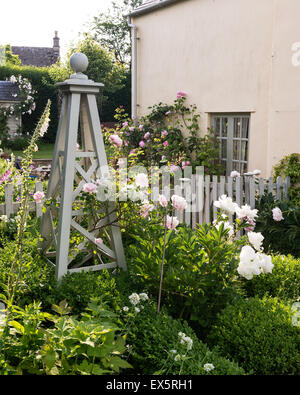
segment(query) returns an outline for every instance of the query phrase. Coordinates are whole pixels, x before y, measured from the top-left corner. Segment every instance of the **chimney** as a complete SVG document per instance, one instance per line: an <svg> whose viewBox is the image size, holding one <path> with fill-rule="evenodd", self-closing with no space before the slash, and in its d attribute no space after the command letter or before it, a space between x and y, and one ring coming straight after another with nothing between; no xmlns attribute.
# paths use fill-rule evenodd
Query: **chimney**
<svg viewBox="0 0 300 395"><path fill-rule="evenodd" d="M53 39L53 49L55 53L57 56L58 58L60 54L60 49L59 40L60 40L58 36L58 31L55 31L55 37Z"/></svg>

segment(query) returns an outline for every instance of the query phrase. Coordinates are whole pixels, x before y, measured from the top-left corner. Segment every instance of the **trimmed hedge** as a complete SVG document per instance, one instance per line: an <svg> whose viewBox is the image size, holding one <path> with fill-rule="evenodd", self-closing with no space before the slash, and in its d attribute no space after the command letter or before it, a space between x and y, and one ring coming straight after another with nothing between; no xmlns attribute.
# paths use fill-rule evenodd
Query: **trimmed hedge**
<svg viewBox="0 0 300 395"><path fill-rule="evenodd" d="M241 300L233 305L228 305L219 316L208 338L209 344L217 344L224 356L234 360L247 371L252 371L258 375L277 375L300 374L300 327L293 326L291 319L291 307L285 304L276 298L266 298L260 299L256 297L245 300Z"/></svg>
<svg viewBox="0 0 300 395"><path fill-rule="evenodd" d="M279 255L275 256L272 256L272 260L274 267L271 274L263 274L259 276L255 276L251 281L245 280L244 285L248 296L252 297L256 296L261 298L267 295L280 298L282 300L287 300L296 301L300 296L300 259L297 259L290 255L287 256L283 255Z"/></svg>
<svg viewBox="0 0 300 395"><path fill-rule="evenodd" d="M158 314L155 308L150 305L145 305L145 309L140 311L132 323L130 323L130 332L127 338L127 343L132 345L132 354L129 361L140 374L150 374L159 373L191 375L246 375L245 371L236 364L223 357L215 350L211 350L203 343L198 339L193 330L189 327L187 323L183 322L178 319L174 319L163 310ZM179 352L181 346L178 335L179 332L183 332L193 340L193 344L192 348L186 355L188 359L184 362L182 367L180 362L175 362L174 359L175 354L170 354L171 349ZM215 368L209 372L204 371L204 364L212 364Z"/></svg>

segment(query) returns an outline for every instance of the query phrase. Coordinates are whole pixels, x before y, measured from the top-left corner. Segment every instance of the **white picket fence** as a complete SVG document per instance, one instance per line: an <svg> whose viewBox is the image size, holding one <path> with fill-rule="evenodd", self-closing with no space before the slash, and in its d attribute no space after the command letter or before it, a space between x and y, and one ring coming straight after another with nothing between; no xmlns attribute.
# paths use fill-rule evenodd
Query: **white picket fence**
<svg viewBox="0 0 300 395"><path fill-rule="evenodd" d="M186 198L189 203L187 209L182 213L177 212L175 213L181 222L185 222L186 224L195 228L197 224L209 223L217 218L217 209L213 204L221 195L225 194L231 197L239 206L247 204L254 208L256 198L263 195L265 191L271 192L277 200L281 201L288 198L288 191L290 184L289 178L285 178L284 181L279 176L274 184L272 177L267 180L260 178L256 178L249 176L239 177L235 178L222 176L221 177L205 175L207 176L192 175L191 181L184 181L184 186L179 193ZM14 190L11 184L5 185L5 203L0 204L0 215L5 215L9 216L17 213L20 207L20 202L14 200ZM29 207L30 211L35 213L37 217L41 217L43 204L32 201ZM36 181L35 188L36 191L43 191L43 185L41 181Z"/></svg>
<svg viewBox="0 0 300 395"><path fill-rule="evenodd" d="M257 198L262 196L266 191L273 194L276 200L282 201L289 198L288 191L290 184L290 180L288 177L283 180L279 176L274 184L273 178L266 179L249 176L238 177L236 178L221 176L200 176L192 175L191 182L185 182L181 195L185 197L189 203L187 208L183 213L175 212L181 223L185 223L195 229L197 224L209 223L217 218L217 209L213 204L220 196L224 194L230 197L240 206L247 204L253 209Z"/></svg>
<svg viewBox="0 0 300 395"><path fill-rule="evenodd" d="M20 201L15 201L14 196L14 190L13 185L9 184L5 185L5 202L1 204L0 205L0 215L7 215L8 217L13 214L17 214L19 210L21 204ZM43 204L41 203L37 203L33 201L29 203L29 208L30 212L35 212L35 213L37 217L41 217L42 215L42 210ZM36 181L35 187L35 191L43 191L43 183L39 181ZM18 194L19 196L20 194L20 190Z"/></svg>

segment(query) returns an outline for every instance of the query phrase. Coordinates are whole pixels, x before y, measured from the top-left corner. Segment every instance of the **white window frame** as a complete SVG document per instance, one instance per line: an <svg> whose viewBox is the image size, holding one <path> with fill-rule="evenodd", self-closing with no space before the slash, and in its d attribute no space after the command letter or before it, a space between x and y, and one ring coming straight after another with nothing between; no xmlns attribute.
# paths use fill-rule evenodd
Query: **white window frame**
<svg viewBox="0 0 300 395"><path fill-rule="evenodd" d="M226 174L229 175L234 170L240 171L241 165L244 164L244 168L242 172L246 172L248 167L249 149L250 125L251 113L212 113L211 116L211 128L216 135L217 139L221 142L220 147L220 151L219 158L222 162L226 161ZM241 130L241 125L244 119L248 119L248 130L247 137L242 137ZM235 119L240 119L239 132L240 135L237 137L234 136L234 125ZM233 149L235 141L239 142L238 145L239 146L238 159L233 158L234 153ZM242 146L242 142L244 142L247 150L246 155L246 159L241 158L242 152L241 148ZM223 156L222 147L222 143L225 139L226 143L226 157ZM217 136L216 132L216 122L218 119L220 123L219 126L219 132ZM225 123L227 118L226 132L225 135L223 133L224 121Z"/></svg>

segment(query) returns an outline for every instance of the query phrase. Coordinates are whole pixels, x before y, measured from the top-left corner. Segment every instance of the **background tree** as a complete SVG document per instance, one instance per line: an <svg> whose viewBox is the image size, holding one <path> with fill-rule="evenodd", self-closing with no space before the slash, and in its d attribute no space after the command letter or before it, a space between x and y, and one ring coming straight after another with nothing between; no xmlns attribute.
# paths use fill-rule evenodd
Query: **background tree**
<svg viewBox="0 0 300 395"><path fill-rule="evenodd" d="M6 45L1 45L0 48L0 62L2 57L3 57L3 61L1 65L21 65L21 61L18 55L14 55L12 52L11 47L12 46L8 44Z"/></svg>
<svg viewBox="0 0 300 395"><path fill-rule="evenodd" d="M130 36L130 29L128 26L126 15L132 10L144 2L141 0L123 0L120 5L120 2L112 1L112 6L106 13L101 13L96 17L93 20L90 24L90 29L95 40L114 54L116 61L129 64L130 60L131 47Z"/></svg>
<svg viewBox="0 0 300 395"><path fill-rule="evenodd" d="M86 73L88 77L96 82L102 82L105 86L98 96L98 102L102 121L112 121L113 119L114 111L116 107L122 104L122 94L120 97L119 93L123 90L126 85L126 81L127 69L125 65L117 62L112 53L101 45L88 34L84 34L84 38L75 45L70 51L68 55L68 59L74 52L82 52L88 57L89 63ZM116 104L116 99L119 95L120 102ZM70 67L68 61L66 67ZM69 72L71 75L71 68Z"/></svg>

